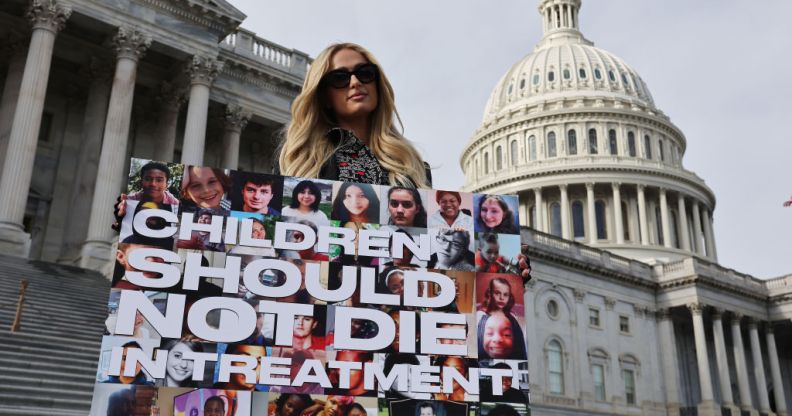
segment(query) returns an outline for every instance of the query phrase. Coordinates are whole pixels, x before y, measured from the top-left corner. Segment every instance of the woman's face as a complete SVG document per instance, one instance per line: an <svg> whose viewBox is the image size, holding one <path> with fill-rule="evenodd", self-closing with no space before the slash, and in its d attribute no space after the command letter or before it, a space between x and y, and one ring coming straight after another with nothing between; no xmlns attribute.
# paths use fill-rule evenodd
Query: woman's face
<svg viewBox="0 0 792 416"><path fill-rule="evenodd" d="M487 320L484 331L482 344L486 353L492 358L508 358L512 355L513 347L513 335L510 321L503 313L499 312L491 315Z"/></svg>
<svg viewBox="0 0 792 416"><path fill-rule="evenodd" d="M370 202L361 188L353 185L348 187L345 192L343 203L346 209L347 209L351 216L358 216L363 214L369 207Z"/></svg>
<svg viewBox="0 0 792 416"><path fill-rule="evenodd" d="M503 310L507 304L510 298L510 290L509 286L504 284L497 281L493 281L492 284L493 289L492 292L492 299L495 304L499 310Z"/></svg>
<svg viewBox="0 0 792 416"><path fill-rule="evenodd" d="M353 75L348 86L341 88L335 88L329 85L325 87L325 93L331 109L337 120L342 126L346 122L368 117L376 108L378 103L378 93L376 80L367 84L362 83ZM331 59L330 71L339 70L353 71L361 66L369 63L363 55L351 49L343 49L336 52Z"/></svg>
<svg viewBox="0 0 792 416"><path fill-rule="evenodd" d="M297 416L303 411L306 406L303 401L299 396L295 395L290 395L279 412L279 416Z"/></svg>
<svg viewBox="0 0 792 416"><path fill-rule="evenodd" d="M497 200L487 198L481 206L480 213L480 217L483 223L489 228L494 228L498 226L503 222L504 212L500 204Z"/></svg>
<svg viewBox="0 0 792 416"><path fill-rule="evenodd" d="M439 201L440 210L442 215L447 218L456 218L459 212L460 204L459 200L455 196L451 194L444 194Z"/></svg>
<svg viewBox="0 0 792 416"><path fill-rule="evenodd" d="M189 182L186 190L189 197L199 208L218 208L224 194L224 190L220 181L215 175L211 168L201 167L192 167L189 171Z"/></svg>
<svg viewBox="0 0 792 416"><path fill-rule="evenodd" d="M316 200L316 196L313 194L309 188L305 188L297 195L297 199L299 203L300 208L309 209Z"/></svg>
<svg viewBox="0 0 792 416"><path fill-rule="evenodd" d="M266 237L266 230L263 224L262 224L258 222L254 221L252 227L252 232L251 234L252 238L257 239L265 239Z"/></svg>
<svg viewBox="0 0 792 416"><path fill-rule="evenodd" d="M386 283L389 290L392 294L402 295L404 291L404 277L403 273L399 272L394 272L388 277Z"/></svg>
<svg viewBox="0 0 792 416"><path fill-rule="evenodd" d="M193 375L194 362L190 359L185 359L184 355L190 352L192 352L188 346L182 343L178 343L169 351L166 370L170 378L179 383L189 378Z"/></svg>

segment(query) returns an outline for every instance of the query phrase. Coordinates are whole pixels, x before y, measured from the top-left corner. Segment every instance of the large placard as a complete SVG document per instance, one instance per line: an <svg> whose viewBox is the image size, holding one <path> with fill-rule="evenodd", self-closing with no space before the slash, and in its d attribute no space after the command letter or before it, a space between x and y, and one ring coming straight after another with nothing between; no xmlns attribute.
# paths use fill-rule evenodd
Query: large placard
<svg viewBox="0 0 792 416"><path fill-rule="evenodd" d="M306 179L132 159L111 292L91 415L162 415L197 416L298 415L359 416L363 415L468 416L524 415L529 413L526 330L517 197Z"/></svg>

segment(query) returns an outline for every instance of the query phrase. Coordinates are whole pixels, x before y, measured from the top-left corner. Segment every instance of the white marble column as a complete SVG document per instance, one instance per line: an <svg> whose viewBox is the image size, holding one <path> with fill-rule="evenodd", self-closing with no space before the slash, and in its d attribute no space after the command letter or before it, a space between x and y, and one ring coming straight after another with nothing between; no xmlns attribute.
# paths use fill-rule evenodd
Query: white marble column
<svg viewBox="0 0 792 416"><path fill-rule="evenodd" d="M546 229L544 225L544 216L542 192L541 188L534 189L534 193L536 212L536 224L533 225L537 230L542 232L546 232Z"/></svg>
<svg viewBox="0 0 792 416"><path fill-rule="evenodd" d="M677 197L678 211L678 218L679 228L677 231L678 236L680 239L682 249L687 251L691 251L686 208L685 198L682 193L678 193Z"/></svg>
<svg viewBox="0 0 792 416"><path fill-rule="evenodd" d="M776 414L780 416L788 416L788 415L781 371L774 334L774 328L771 322L767 327L766 332L766 342L768 351L768 355L771 373L774 389L774 396L776 407Z"/></svg>
<svg viewBox="0 0 792 416"><path fill-rule="evenodd" d="M29 39L21 34L12 32L1 41L4 43L3 51L0 55L0 60L7 62L6 71L6 76L0 100L0 155L6 155L14 115L18 99L26 61L26 55ZM0 156L0 173L4 162L4 158Z"/></svg>
<svg viewBox="0 0 792 416"><path fill-rule="evenodd" d="M669 212L668 208L666 190L660 187L659 192L659 196L661 219L661 227L663 235L663 243L664 247L669 248L673 247L671 239L669 220Z"/></svg>
<svg viewBox="0 0 792 416"><path fill-rule="evenodd" d="M647 217L646 209L645 190L645 186L638 184L637 188L638 210L639 216L640 240L642 245L649 245L649 235Z"/></svg>
<svg viewBox="0 0 792 416"><path fill-rule="evenodd" d="M226 108L225 123L223 141L223 167L230 169L238 169L239 152L241 132L243 131L251 117L251 113L246 111L241 106L230 104Z"/></svg>
<svg viewBox="0 0 792 416"><path fill-rule="evenodd" d="M620 183L612 183L613 195L613 200L614 222L615 227L616 239L615 240L617 244L624 244L624 226L621 197L620 190Z"/></svg>
<svg viewBox="0 0 792 416"><path fill-rule="evenodd" d="M740 324L743 315L737 313L733 313L731 324L732 336L732 341L739 393L740 393L740 408L744 411L751 411L753 407L748 378L743 339Z"/></svg>
<svg viewBox="0 0 792 416"><path fill-rule="evenodd" d="M678 388L679 384L678 363L675 335L673 325L673 320L669 309L660 309L658 314L660 338L661 360L663 367L663 373L666 396L666 402L669 409L678 409L680 401Z"/></svg>
<svg viewBox="0 0 792 416"><path fill-rule="evenodd" d="M58 32L63 29L72 9L53 0L33 0L26 14L32 25L32 33L19 92L19 98L15 110L0 181L0 208L0 253L26 257L30 247L30 235L25 232L22 224L24 217L33 170L39 132L42 118L55 40Z"/></svg>
<svg viewBox="0 0 792 416"><path fill-rule="evenodd" d="M89 221L89 217L98 168L103 135L107 114L114 69L113 62L107 62L98 58L94 57L84 70L84 75L91 80L88 93L82 126L82 136L77 154L76 171L72 179L72 183L70 192L66 226L63 235L61 251L58 262L78 265L81 247L86 237Z"/></svg>
<svg viewBox="0 0 792 416"><path fill-rule="evenodd" d="M560 190L561 200L561 215L562 237L565 239L571 239L570 224L569 217L569 203L568 198L567 185L559 185Z"/></svg>
<svg viewBox="0 0 792 416"><path fill-rule="evenodd" d="M719 380L723 405L730 407L734 405L734 400L732 394L726 347L723 331L722 320L723 309L715 308L712 316L713 332L717 365L718 367Z"/></svg>
<svg viewBox="0 0 792 416"><path fill-rule="evenodd" d="M706 248L706 253L707 257L714 261L717 261L717 257L715 245L714 234L712 228L712 223L711 218L709 214L709 209L705 208L702 211L702 220L704 231L705 242Z"/></svg>
<svg viewBox="0 0 792 416"><path fill-rule="evenodd" d="M138 62L151 44L150 37L134 29L121 27L114 39L117 61L105 125L96 183L91 208L91 216L86 240L83 245L80 262L81 267L102 270L111 259L111 241L114 233L110 227L114 221L112 208L118 195L121 191L125 176L123 169L126 164L126 151L131 120Z"/></svg>
<svg viewBox="0 0 792 416"><path fill-rule="evenodd" d="M769 401L769 397L766 384L767 382L765 374L763 361L760 343L758 335L757 320L753 318L749 317L748 322L749 333L755 381L757 389L760 413L768 413L770 410Z"/></svg>
<svg viewBox="0 0 792 416"><path fill-rule="evenodd" d="M595 205L594 196L594 183L585 183L586 191L587 223L588 227L587 231L588 237L587 239L590 244L597 242L597 230Z"/></svg>
<svg viewBox="0 0 792 416"><path fill-rule="evenodd" d="M209 102L211 85L221 69L222 65L214 58L199 56L194 56L187 70L191 80L189 99L182 152L182 164L202 165L203 161Z"/></svg>
<svg viewBox="0 0 792 416"><path fill-rule="evenodd" d="M156 129L156 139L154 154L154 159L159 161L168 162L172 162L174 153L177 135L178 121L181 108L185 101L184 94L182 90L177 86L170 82L165 81L160 84L160 92L157 98L160 106L158 123Z"/></svg>
<svg viewBox="0 0 792 416"><path fill-rule="evenodd" d="M700 211L698 201L694 200L693 203L692 208L694 232L694 248L695 252L701 256L705 256L705 249L702 243L702 233Z"/></svg>
<svg viewBox="0 0 792 416"><path fill-rule="evenodd" d="M714 401L713 388L710 371L709 358L707 350L706 335L702 316L704 305L697 303L692 303L687 306L691 312L693 321L696 355L698 367L699 381L699 385L701 393L701 401L700 406L714 407Z"/></svg>

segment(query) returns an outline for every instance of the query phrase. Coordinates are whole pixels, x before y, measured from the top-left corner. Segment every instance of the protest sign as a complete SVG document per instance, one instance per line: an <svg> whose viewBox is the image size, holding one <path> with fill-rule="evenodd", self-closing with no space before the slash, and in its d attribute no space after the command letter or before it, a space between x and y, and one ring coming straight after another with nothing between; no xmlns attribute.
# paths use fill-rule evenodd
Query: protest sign
<svg viewBox="0 0 792 416"><path fill-rule="evenodd" d="M118 249L91 415L320 415L331 416L392 415L440 416L528 414L526 330L516 197L306 179L133 159Z"/></svg>

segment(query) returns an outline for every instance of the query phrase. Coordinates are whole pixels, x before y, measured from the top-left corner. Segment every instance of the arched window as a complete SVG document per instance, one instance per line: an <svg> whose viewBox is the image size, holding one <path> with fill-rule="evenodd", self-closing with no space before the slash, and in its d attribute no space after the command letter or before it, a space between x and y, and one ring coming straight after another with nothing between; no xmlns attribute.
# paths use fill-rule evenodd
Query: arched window
<svg viewBox="0 0 792 416"><path fill-rule="evenodd" d="M649 135L645 135L644 138L644 145L645 155L646 159L652 159L652 146L651 139Z"/></svg>
<svg viewBox="0 0 792 416"><path fill-rule="evenodd" d="M556 141L556 136L554 132L549 132L547 135L547 156L548 158L557 156Z"/></svg>
<svg viewBox="0 0 792 416"><path fill-rule="evenodd" d="M529 156L529 160L533 161L537 159L537 149L536 140L535 136L531 135L528 140Z"/></svg>
<svg viewBox="0 0 792 416"><path fill-rule="evenodd" d="M624 241L630 241L629 217L630 214L628 210L628 206L626 202L622 201L621 203L622 209L622 219L623 237Z"/></svg>
<svg viewBox="0 0 792 416"><path fill-rule="evenodd" d="M564 381L563 358L563 351L559 341L553 340L548 343L547 352L548 384L550 394L564 395Z"/></svg>
<svg viewBox="0 0 792 416"><path fill-rule="evenodd" d="M503 156L502 147L497 145L496 150L496 170L501 170L503 167Z"/></svg>
<svg viewBox="0 0 792 416"><path fill-rule="evenodd" d="M586 70L584 68L580 68L579 71L579 78L584 79L586 79L587 75Z"/></svg>
<svg viewBox="0 0 792 416"><path fill-rule="evenodd" d="M625 87L629 86L629 83L627 77L625 73L622 73L621 76L623 83L625 86Z"/></svg>
<svg viewBox="0 0 792 416"><path fill-rule="evenodd" d="M665 161L664 141L661 139L659 139L658 142L658 147L660 160L663 162Z"/></svg>
<svg viewBox="0 0 792 416"><path fill-rule="evenodd" d="M520 89L524 89L525 85L525 79L522 79L520 82Z"/></svg>
<svg viewBox="0 0 792 416"><path fill-rule="evenodd" d="M589 152L589 154L597 154L598 152L597 133L596 129L593 128L588 130Z"/></svg>
<svg viewBox="0 0 792 416"><path fill-rule="evenodd" d="M548 80L549 82L553 82L555 78L554 77L554 73L555 72L551 71L549 72L548 73Z"/></svg>
<svg viewBox="0 0 792 416"><path fill-rule="evenodd" d="M576 131L573 129L568 131L567 141L568 155L575 155L577 154L577 150Z"/></svg>
<svg viewBox="0 0 792 416"><path fill-rule="evenodd" d="M511 83L508 88L508 92L509 96L511 94L513 89L513 85Z"/></svg>
<svg viewBox="0 0 792 416"><path fill-rule="evenodd" d="M581 201L574 201L572 204L572 209L573 231L574 238L581 238L585 237L584 217L583 210L583 205Z"/></svg>
<svg viewBox="0 0 792 416"><path fill-rule="evenodd" d="M616 131L615 129L610 129L608 133L609 139L609 146L610 154L613 155L618 155L618 144L617 140Z"/></svg>
<svg viewBox="0 0 792 416"><path fill-rule="evenodd" d="M532 79L533 85L538 85L540 80L540 76L539 74L535 74Z"/></svg>
<svg viewBox="0 0 792 416"><path fill-rule="evenodd" d="M598 80L601 80L602 78L602 74L599 68L595 68L594 71L595 78Z"/></svg>
<svg viewBox="0 0 792 416"><path fill-rule="evenodd" d="M485 174L489 173L489 157L488 152L485 152L484 155L484 172Z"/></svg>
<svg viewBox="0 0 792 416"><path fill-rule="evenodd" d="M512 166L514 166L518 164L518 144L516 140L511 141L510 150L510 161Z"/></svg>
<svg viewBox="0 0 792 416"><path fill-rule="evenodd" d="M611 70L609 70L608 73L609 78L611 82L615 82L616 80L615 73Z"/></svg>
<svg viewBox="0 0 792 416"><path fill-rule="evenodd" d="M571 78L571 74L568 68L563 70L563 75L564 79L569 80Z"/></svg>
<svg viewBox="0 0 792 416"><path fill-rule="evenodd" d="M601 240L603 239L607 239L606 214L605 203L600 200L595 201L595 215L596 221L597 239Z"/></svg>
<svg viewBox="0 0 792 416"><path fill-rule="evenodd" d="M664 236L662 230L662 220L661 211L660 207L656 207L655 210L655 221L656 229L658 240L658 245L664 245Z"/></svg>
<svg viewBox="0 0 792 416"><path fill-rule="evenodd" d="M628 132L628 152L630 157L636 157L637 153L636 149L635 136L633 132Z"/></svg>
<svg viewBox="0 0 792 416"><path fill-rule="evenodd" d="M478 160L475 160L474 163L474 176L476 179L480 175L479 168L479 164Z"/></svg>
<svg viewBox="0 0 792 416"><path fill-rule="evenodd" d="M550 205L550 209L551 219L550 217L551 223L551 234L561 237L562 233L561 216L560 204L556 202Z"/></svg>

